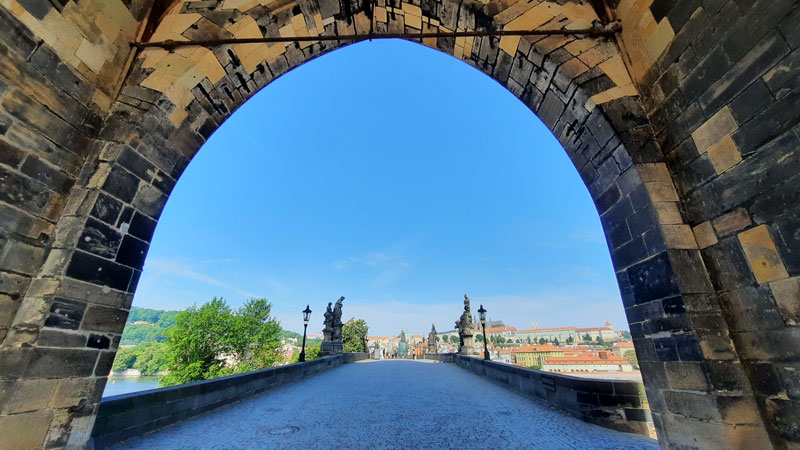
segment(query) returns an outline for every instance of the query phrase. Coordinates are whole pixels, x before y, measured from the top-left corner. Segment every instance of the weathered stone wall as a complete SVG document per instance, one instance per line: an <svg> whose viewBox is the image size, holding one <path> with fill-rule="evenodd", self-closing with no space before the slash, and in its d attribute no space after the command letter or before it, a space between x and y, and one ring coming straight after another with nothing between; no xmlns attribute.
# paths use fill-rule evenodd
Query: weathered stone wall
<svg viewBox="0 0 800 450"><path fill-rule="evenodd" d="M544 403L550 406L588 422L619 431L638 434L655 438L655 432L643 384L634 381L587 379L539 371L501 363L450 353L452 354L426 354L423 358L456 364L463 368Z"/></svg>
<svg viewBox="0 0 800 450"><path fill-rule="evenodd" d="M100 405L92 434L93 444L96 449L106 448L119 442L207 412L213 409L251 397L292 382L301 380L344 364L364 359L366 354L357 354L347 353L289 365L164 388L115 396L104 399Z"/></svg>
<svg viewBox="0 0 800 450"><path fill-rule="evenodd" d="M657 141L675 183L685 224L692 228L697 246L672 252L672 259L691 259L696 271L708 271L711 284L681 286L689 325L700 337L702 356L696 363L677 366L646 356L665 351L658 340L634 333L647 384L655 377L666 381L671 391L663 404L652 404L656 426L665 430L666 442L674 446L689 445L748 447L745 436L733 436L740 423L755 421L755 412L745 394L753 391L774 445L780 448L800 447L800 360L800 159L798 133L800 81L800 8L795 0L647 1L611 0L616 16L623 20L622 46L655 132ZM721 421L729 426L721 430L708 427L706 421ZM738 368L743 364L746 379ZM692 417L703 422L687 422Z"/></svg>
<svg viewBox="0 0 800 450"><path fill-rule="evenodd" d="M623 33L616 41L570 37L425 39L422 43L459 58L503 84L541 118L561 142L587 186L600 214L644 376L656 428L663 445L704 448L763 447L770 437L778 448L799 444L798 432L798 260L797 83L797 1L686 0L526 1L453 1L373 2L224 0L212 1L99 1L0 0L0 307L0 432L26 426L25 444L56 447L86 441L159 215L177 179L206 139L241 104L276 77L345 43L255 44L144 51L133 57L127 45L131 38L188 40L234 37L329 35L390 31L396 32L585 27L598 18L623 20Z"/></svg>

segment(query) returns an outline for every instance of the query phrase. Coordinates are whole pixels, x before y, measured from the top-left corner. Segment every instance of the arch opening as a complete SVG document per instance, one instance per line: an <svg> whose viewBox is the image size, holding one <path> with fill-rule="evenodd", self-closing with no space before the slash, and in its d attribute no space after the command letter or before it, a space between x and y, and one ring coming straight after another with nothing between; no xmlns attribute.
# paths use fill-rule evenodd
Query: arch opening
<svg viewBox="0 0 800 450"><path fill-rule="evenodd" d="M439 40L422 43L462 59L499 81L534 111L561 142L588 187L603 221L640 362L643 366L657 430L663 445L721 446L769 440L780 446L798 442L791 416L797 401L780 397L779 392L792 392L791 375L776 364L796 361L796 355L779 351L772 342L797 339L790 299L796 291L795 220L786 214L797 206L777 191L797 184L795 177L761 183L763 167L792 167L791 136L793 87L766 72L794 50L787 32L796 3L776 2L761 36L772 30L768 48L780 48L773 58L751 58L754 68L745 75L736 66L757 51L752 42L737 48L718 36L731 63L725 82L704 76L698 61L712 50L675 34L682 29L695 38L718 11L702 9L687 19L678 6L620 4L604 10L638 25L623 29L622 54L613 42L567 38ZM27 412L36 436L53 446L85 440L114 351L85 345L93 334L119 334L141 271L141 261L171 187L208 136L253 93L288 70L331 49L317 44L180 50L173 53L143 52L126 72L127 54L110 52L110 43L130 43L148 8L112 5L89 11L94 2L39 8L11 0L1 8L0 18L15 35L0 50L28 79L4 66L0 89L4 114L0 118L9 169L3 175L24 194L8 194L13 234L1 256L7 288L2 357L13 366L5 377L15 393L35 384L48 384L54 397L60 387L89 407L76 414L65 406L46 406ZM591 5L568 1L534 2L529 4L432 2L421 4L346 5L326 0L286 5L248 1L202 2L181 1L169 5L150 39L187 39L211 35L302 35L362 32L370 28L408 32L431 29L459 30L589 24L598 17ZM70 16L100 18L98 10L119 27L98 20L109 40L94 43L104 61L84 43L66 49L41 22ZM103 255L79 247L93 217L113 228L127 223L126 234ZM755 79L768 90L764 104L746 111L733 100ZM759 305L763 327L741 322L748 310L742 298ZM153 171L140 173L129 167L131 156L149 162ZM731 230L714 225L743 216L749 220ZM761 187L731 194L737 180ZM128 73L118 97L113 87ZM90 27L79 27L82 37L96 32ZM23 167L23 157L36 152L36 158ZM760 383L765 370L776 383ZM738 19L744 22L759 8L752 8ZM727 33L730 27L714 27L714 33ZM10 423L10 415L3 411L0 420Z"/></svg>

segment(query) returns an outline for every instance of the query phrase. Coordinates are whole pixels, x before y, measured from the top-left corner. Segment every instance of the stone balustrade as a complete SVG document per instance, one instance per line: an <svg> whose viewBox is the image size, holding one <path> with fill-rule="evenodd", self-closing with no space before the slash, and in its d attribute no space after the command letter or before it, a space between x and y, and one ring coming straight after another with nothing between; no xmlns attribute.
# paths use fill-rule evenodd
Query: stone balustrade
<svg viewBox="0 0 800 450"><path fill-rule="evenodd" d="M643 384L637 381L590 379L540 371L452 353L428 354L424 358L449 363L454 363L463 368L571 415L590 423L619 431L639 434L655 438L655 432Z"/></svg>
<svg viewBox="0 0 800 450"><path fill-rule="evenodd" d="M102 400L92 434L95 449L101 449L132 437L140 435L267 391L292 382L300 380L345 364L367 359L367 353L347 353L320 358L310 361L169 387L113 396Z"/></svg>

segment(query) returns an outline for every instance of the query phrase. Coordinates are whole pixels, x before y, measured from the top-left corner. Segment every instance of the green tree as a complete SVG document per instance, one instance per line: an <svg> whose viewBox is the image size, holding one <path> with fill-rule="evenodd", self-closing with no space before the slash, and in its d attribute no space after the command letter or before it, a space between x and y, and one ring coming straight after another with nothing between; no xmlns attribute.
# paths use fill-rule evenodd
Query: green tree
<svg viewBox="0 0 800 450"><path fill-rule="evenodd" d="M319 339L317 342L311 345L307 345L305 350L306 354L306 361L309 361L318 358L318 354L320 350L321 346L321 342ZM294 353L289 363L295 363L299 362L299 357L300 351Z"/></svg>
<svg viewBox="0 0 800 450"><path fill-rule="evenodd" d="M557 346L559 345L559 341L556 337L553 341L553 343L556 347Z"/></svg>
<svg viewBox="0 0 800 450"><path fill-rule="evenodd" d="M154 375L167 368L168 362L166 344L160 343L150 343L137 346L138 353L133 368L139 370L142 375Z"/></svg>
<svg viewBox="0 0 800 450"><path fill-rule="evenodd" d="M631 350L630 350L623 352L623 358L624 358L630 362L634 369L639 369L638 360L635 351Z"/></svg>
<svg viewBox="0 0 800 450"><path fill-rule="evenodd" d="M531 341L531 338L529 337L527 337L527 343L529 344L533 343Z"/></svg>
<svg viewBox="0 0 800 450"><path fill-rule="evenodd" d="M583 340L588 343L592 341L592 340L591 336L587 333L583 336Z"/></svg>
<svg viewBox="0 0 800 450"><path fill-rule="evenodd" d="M546 342L547 344L547 340L543 337L539 339L538 343L541 345L545 344Z"/></svg>
<svg viewBox="0 0 800 450"><path fill-rule="evenodd" d="M342 343L344 352L367 352L367 337L368 327L366 323L363 319L356 320L353 317L342 326Z"/></svg>
<svg viewBox="0 0 800 450"><path fill-rule="evenodd" d="M572 344L574 341L573 337L571 336L570 335L567 339L567 344Z"/></svg>
<svg viewBox="0 0 800 450"><path fill-rule="evenodd" d="M281 330L279 322L270 316L271 304L265 299L251 299L238 309L231 309L223 298L215 298L199 307L194 306L176 315L176 324L167 331L167 356L169 373L161 378L161 385L168 386L270 367L279 362L281 357L278 336Z"/></svg>
<svg viewBox="0 0 800 450"><path fill-rule="evenodd" d="M133 366L137 358L137 354L134 348L120 348L117 352L112 366L112 370L117 371L121 371L133 368Z"/></svg>
<svg viewBox="0 0 800 450"><path fill-rule="evenodd" d="M476 338L478 342L483 342L484 340L484 338L482 334L478 334L477 336L476 334Z"/></svg>
<svg viewBox="0 0 800 450"><path fill-rule="evenodd" d="M603 340L602 336L598 335L596 339L596 342L601 345L604 344L604 340Z"/></svg>

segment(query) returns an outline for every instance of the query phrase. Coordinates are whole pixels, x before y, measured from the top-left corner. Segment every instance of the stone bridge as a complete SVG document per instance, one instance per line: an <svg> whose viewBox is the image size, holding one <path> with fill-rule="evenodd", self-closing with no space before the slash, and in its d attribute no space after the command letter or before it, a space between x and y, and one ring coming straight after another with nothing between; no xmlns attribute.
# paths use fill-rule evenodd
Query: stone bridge
<svg viewBox="0 0 800 450"><path fill-rule="evenodd" d="M800 50L800 4L795 0L0 0L0 436L25 434L33 447L80 447L88 440L155 227L172 189L205 140L247 99L292 68L353 41L303 41L139 49L131 43L337 36L395 33L448 54L494 78L527 105L559 139L594 200L607 240L660 443L667 448L798 448L800 444L800 133ZM497 36L496 31L587 29L594 21L606 23L621 19L622 32L607 38L578 35ZM498 133L527 133L522 129L502 129Z"/></svg>
<svg viewBox="0 0 800 450"><path fill-rule="evenodd" d="M172 425L145 435L133 431L134 438L113 444L110 448L127 449L183 449L216 448L222 449L301 448L391 449L455 449L506 448L642 450L658 448L657 440L648 437L615 431L579 420L452 364L444 364L428 360L366 360L336 368ZM140 409L145 409L148 402L137 393L110 398L102 404L94 439L100 448L112 443L123 420L134 429L135 417L122 412L122 404L138 399ZM158 402L151 398L154 408Z"/></svg>

